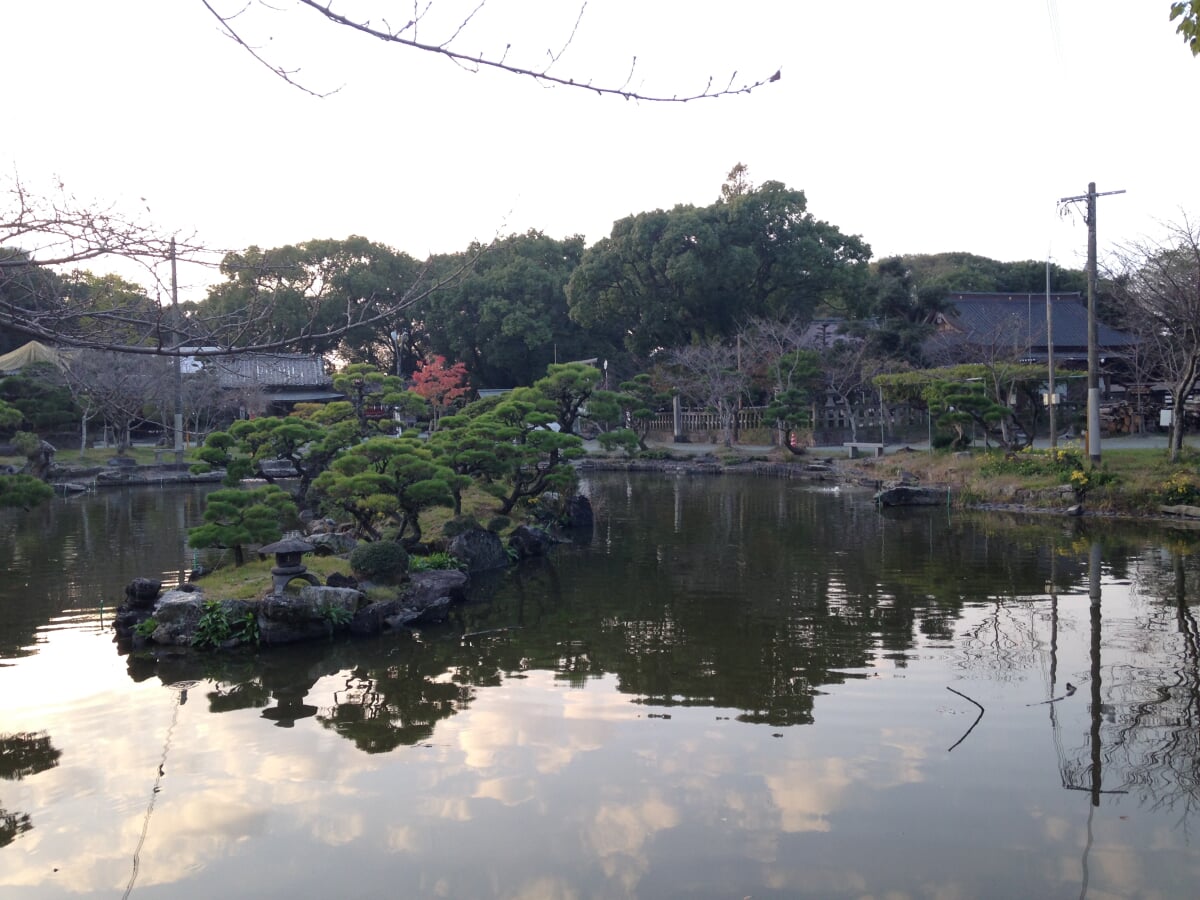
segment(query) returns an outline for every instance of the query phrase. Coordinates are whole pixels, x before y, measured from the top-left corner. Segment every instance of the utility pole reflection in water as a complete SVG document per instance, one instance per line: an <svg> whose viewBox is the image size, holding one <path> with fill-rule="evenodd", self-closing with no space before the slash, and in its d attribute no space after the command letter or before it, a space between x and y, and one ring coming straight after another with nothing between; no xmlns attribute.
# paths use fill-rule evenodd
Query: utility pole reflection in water
<svg viewBox="0 0 1200 900"><path fill-rule="evenodd" d="M1088 791L1091 796L1087 820L1087 837L1081 860L1081 888L1080 899L1086 897L1089 883L1089 855L1094 842L1093 817L1095 809L1099 806L1101 793L1128 793L1124 790L1106 791L1102 790L1102 750L1101 729L1103 712L1101 690L1102 685L1101 668L1101 573L1102 551L1101 544L1093 539L1089 549L1088 575L1090 610L1090 737L1090 784L1086 786L1067 785L1067 789Z"/></svg>
<svg viewBox="0 0 1200 900"><path fill-rule="evenodd" d="M1098 806L1101 792L1102 773L1101 764L1101 716L1102 710L1100 661L1101 657L1101 587L1100 583L1101 549L1099 542L1093 541L1090 548L1088 569L1091 631L1090 651L1091 705L1091 780L1092 806Z"/></svg>

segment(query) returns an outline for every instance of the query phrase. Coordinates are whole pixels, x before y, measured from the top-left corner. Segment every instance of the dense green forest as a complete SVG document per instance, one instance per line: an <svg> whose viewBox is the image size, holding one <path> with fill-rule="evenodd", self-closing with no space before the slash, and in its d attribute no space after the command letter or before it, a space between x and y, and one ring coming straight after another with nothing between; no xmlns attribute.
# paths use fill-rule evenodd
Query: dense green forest
<svg viewBox="0 0 1200 900"><path fill-rule="evenodd" d="M436 355L464 364L474 388L530 385L550 363L583 359L607 360L622 379L645 369L653 352L715 340L730 340L753 319L804 322L823 317L866 323L893 336L878 349L911 362L919 358L919 344L949 291L1044 291L1045 263L1034 261L1003 263L959 251L871 260L871 248L863 236L849 235L810 212L804 192L771 180L756 186L739 163L708 206L683 205L631 215L614 223L610 235L585 248L581 236L554 237L532 230L422 261L368 238L316 239L274 248L253 247L224 257L220 279L200 302L183 305L189 320L221 323L229 344L333 355L342 362L368 362L385 371L412 374L418 361ZM73 314L61 327L73 334L110 326L116 311L128 322L119 338L130 345L155 341L158 304L137 286L114 276L79 270L61 274L32 264L20 272L9 266L0 282L0 301L35 310L65 304ZM1051 285L1055 291L1085 291L1084 273L1054 266ZM11 328L0 332L0 351L12 350L31 336Z"/></svg>

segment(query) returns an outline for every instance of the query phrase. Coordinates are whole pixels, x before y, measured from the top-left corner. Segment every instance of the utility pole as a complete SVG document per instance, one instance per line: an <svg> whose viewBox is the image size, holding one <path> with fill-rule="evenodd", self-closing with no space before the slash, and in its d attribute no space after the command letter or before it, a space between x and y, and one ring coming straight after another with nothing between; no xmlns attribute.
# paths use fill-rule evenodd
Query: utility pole
<svg viewBox="0 0 1200 900"><path fill-rule="evenodd" d="M1046 340L1048 363L1048 388L1046 397L1049 425L1049 445L1051 450L1055 450L1057 446L1057 431L1055 406L1057 398L1055 380L1052 307L1051 292L1051 264L1048 257L1046 265Z"/></svg>
<svg viewBox="0 0 1200 900"><path fill-rule="evenodd" d="M1099 401L1100 397L1098 364L1096 302L1097 266L1096 201L1098 197L1125 193L1124 190L1097 193L1095 183L1091 182L1085 195L1061 198L1059 204L1086 201L1086 223L1088 227L1088 251L1087 274L1088 298L1087 314L1088 320L1088 405L1087 451L1093 464L1100 464L1101 458Z"/></svg>
<svg viewBox="0 0 1200 900"><path fill-rule="evenodd" d="M174 381L174 447L176 464L181 466L184 461L183 430L183 397L182 386L181 345L183 340L178 307L178 294L175 238L172 236L169 248L171 272L171 290L172 310L175 328Z"/></svg>

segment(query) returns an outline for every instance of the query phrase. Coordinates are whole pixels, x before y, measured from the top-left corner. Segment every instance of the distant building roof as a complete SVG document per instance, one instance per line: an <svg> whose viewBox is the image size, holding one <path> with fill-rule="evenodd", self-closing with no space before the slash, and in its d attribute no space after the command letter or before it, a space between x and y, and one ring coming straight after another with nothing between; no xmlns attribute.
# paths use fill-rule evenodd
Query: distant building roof
<svg viewBox="0 0 1200 900"><path fill-rule="evenodd" d="M1026 358L1043 360L1047 357L1046 316L1046 293L986 293L962 292L949 294L950 309L938 315L936 322L938 333L931 341L931 345L984 344L994 345L1001 341L1011 342L1015 349L1024 349ZM1078 292L1050 294L1052 317L1052 335L1056 358L1070 359L1085 354L1088 343L1086 305ZM1120 353L1137 345L1138 338L1097 322L1097 347L1111 353Z"/></svg>
<svg viewBox="0 0 1200 900"><path fill-rule="evenodd" d="M205 365L217 374L218 382L224 388L255 386L266 389L295 387L316 388L331 388L332 378L326 373L323 359L318 355L292 354L238 354L205 358Z"/></svg>

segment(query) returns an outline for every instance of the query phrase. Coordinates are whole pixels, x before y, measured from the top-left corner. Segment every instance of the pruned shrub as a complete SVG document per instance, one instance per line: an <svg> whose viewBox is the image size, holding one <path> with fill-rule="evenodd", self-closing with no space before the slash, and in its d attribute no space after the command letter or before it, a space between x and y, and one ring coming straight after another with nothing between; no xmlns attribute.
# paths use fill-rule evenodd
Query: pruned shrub
<svg viewBox="0 0 1200 900"><path fill-rule="evenodd" d="M399 544L393 541L377 541L358 544L350 554L349 563L355 575L372 580L381 580L398 579L407 572L409 560L408 552Z"/></svg>
<svg viewBox="0 0 1200 900"><path fill-rule="evenodd" d="M453 538L466 532L477 529L480 527L476 518L470 515L460 515L451 519L444 524L442 530L444 534L447 538Z"/></svg>

